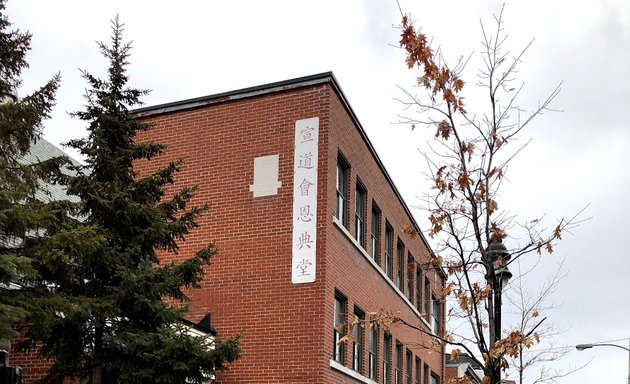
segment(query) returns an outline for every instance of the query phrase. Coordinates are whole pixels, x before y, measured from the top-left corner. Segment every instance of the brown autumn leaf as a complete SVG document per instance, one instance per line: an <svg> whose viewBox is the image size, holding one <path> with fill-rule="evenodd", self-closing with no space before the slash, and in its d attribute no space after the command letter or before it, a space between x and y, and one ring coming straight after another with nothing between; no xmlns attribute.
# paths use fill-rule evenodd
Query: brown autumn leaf
<svg viewBox="0 0 630 384"><path fill-rule="evenodd" d="M469 297L465 295L459 295L457 298L458 303L460 308L464 311L469 312L471 308L472 303L472 299Z"/></svg>
<svg viewBox="0 0 630 384"><path fill-rule="evenodd" d="M501 147L504 143L504 138L495 135L494 138L495 138L495 142L496 148L497 150L501 148Z"/></svg>
<svg viewBox="0 0 630 384"><path fill-rule="evenodd" d="M437 124L437 130L435 136L436 138L441 137L445 140L448 140L450 136L452 128L450 124L447 120L443 120Z"/></svg>
<svg viewBox="0 0 630 384"><path fill-rule="evenodd" d="M456 348L452 350L450 354L450 361L456 361L460 357L461 351L458 349Z"/></svg>
<svg viewBox="0 0 630 384"><path fill-rule="evenodd" d="M449 282L442 291L441 294L442 297L445 297L451 294L454 284L453 282Z"/></svg>
<svg viewBox="0 0 630 384"><path fill-rule="evenodd" d="M561 234L561 228L559 224L554 230L554 237L560 240L562 239Z"/></svg>
<svg viewBox="0 0 630 384"><path fill-rule="evenodd" d="M462 154L468 154L468 161L471 161L472 155L474 151L475 147L474 143L470 142L466 143L467 142L462 141L460 151L461 149Z"/></svg>
<svg viewBox="0 0 630 384"><path fill-rule="evenodd" d="M416 231L413 225L409 223L407 223L403 225L402 232L406 234L411 238L414 238L416 235Z"/></svg>
<svg viewBox="0 0 630 384"><path fill-rule="evenodd" d="M470 179L466 170L463 170L458 176L457 180L460 188L462 190L464 190L470 186Z"/></svg>
<svg viewBox="0 0 630 384"><path fill-rule="evenodd" d="M444 215L440 215L432 214L429 218L429 219L431 223L431 229L428 235L432 238L439 233L442 229L442 225L444 221L445 217Z"/></svg>
<svg viewBox="0 0 630 384"><path fill-rule="evenodd" d="M336 344L339 345L348 341L352 338L350 334L346 334L339 339Z"/></svg>
<svg viewBox="0 0 630 384"><path fill-rule="evenodd" d="M445 89L443 92L443 98L446 102L452 106L457 106L457 99L456 97L451 90L452 89Z"/></svg>
<svg viewBox="0 0 630 384"><path fill-rule="evenodd" d="M438 255L435 258L435 263L436 263L438 267L442 267L444 262L444 260L442 256Z"/></svg>
<svg viewBox="0 0 630 384"><path fill-rule="evenodd" d="M463 80L462 80L456 76L454 76L453 79L453 88L455 92L460 92L464 85L465 84Z"/></svg>
<svg viewBox="0 0 630 384"><path fill-rule="evenodd" d="M551 243L547 243L546 246L546 250L549 254L553 253L553 247Z"/></svg>
<svg viewBox="0 0 630 384"><path fill-rule="evenodd" d="M492 222L491 225L490 232L491 230L491 235L490 237L491 241L502 241L506 236L507 238L507 233L502 229L494 222Z"/></svg>
<svg viewBox="0 0 630 384"><path fill-rule="evenodd" d="M498 203L495 201L491 199L488 202L487 200L486 206L489 217L490 216L495 212L498 207Z"/></svg>

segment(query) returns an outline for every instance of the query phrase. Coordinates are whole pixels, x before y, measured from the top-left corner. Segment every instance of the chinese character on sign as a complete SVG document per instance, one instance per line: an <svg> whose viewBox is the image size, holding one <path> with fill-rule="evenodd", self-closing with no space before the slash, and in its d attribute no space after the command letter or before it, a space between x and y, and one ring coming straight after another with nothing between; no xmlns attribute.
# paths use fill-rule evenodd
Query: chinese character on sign
<svg viewBox="0 0 630 384"><path fill-rule="evenodd" d="M297 220L299 221L308 222L312 221L313 215L310 211L310 205L304 205L306 206L301 206L299 209L299 216Z"/></svg>
<svg viewBox="0 0 630 384"><path fill-rule="evenodd" d="M298 163L298 168L311 169L315 166L312 163L312 159L313 155L310 151L308 153L300 155L299 164Z"/></svg>
<svg viewBox="0 0 630 384"><path fill-rule="evenodd" d="M301 139L301 143L312 141L313 141L312 132L313 134L314 128L310 127L306 127L300 131Z"/></svg>
<svg viewBox="0 0 630 384"><path fill-rule="evenodd" d="M302 259L300 263L298 264L296 268L300 270L300 272L299 276L307 276L311 274L307 272L307 270L312 264L312 263L305 259Z"/></svg>
<svg viewBox="0 0 630 384"><path fill-rule="evenodd" d="M309 233L305 231L305 232L302 233L298 239L299 243L298 241L297 247L298 245L298 250L300 250L304 247L311 248L311 246L313 242Z"/></svg>
<svg viewBox="0 0 630 384"><path fill-rule="evenodd" d="M300 195L303 196L308 196L309 194L309 190L310 186L315 185L304 178L302 182L298 187L299 190L300 188Z"/></svg>

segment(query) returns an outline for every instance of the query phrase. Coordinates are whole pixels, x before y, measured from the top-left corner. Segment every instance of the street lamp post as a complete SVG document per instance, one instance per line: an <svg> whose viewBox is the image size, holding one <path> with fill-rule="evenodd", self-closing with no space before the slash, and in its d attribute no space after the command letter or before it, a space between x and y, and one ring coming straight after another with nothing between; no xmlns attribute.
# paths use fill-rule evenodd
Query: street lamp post
<svg viewBox="0 0 630 384"><path fill-rule="evenodd" d="M629 347L627 348L623 346L615 344L605 343L598 343L580 344L576 345L576 350L581 351L595 347L602 346L606 346L620 348L625 350L628 351L628 374L627 383L630 384L630 338L628 342L629 343Z"/></svg>
<svg viewBox="0 0 630 384"><path fill-rule="evenodd" d="M488 298L488 309L490 320L490 331L489 329L490 343L490 351L501 338L501 332L502 292L512 275L506 265L511 257L506 247L501 240L495 240L490 242L483 257L486 268L486 280L492 289L492 293ZM499 384L501 381L501 376L499 359L494 359L491 363L491 384Z"/></svg>

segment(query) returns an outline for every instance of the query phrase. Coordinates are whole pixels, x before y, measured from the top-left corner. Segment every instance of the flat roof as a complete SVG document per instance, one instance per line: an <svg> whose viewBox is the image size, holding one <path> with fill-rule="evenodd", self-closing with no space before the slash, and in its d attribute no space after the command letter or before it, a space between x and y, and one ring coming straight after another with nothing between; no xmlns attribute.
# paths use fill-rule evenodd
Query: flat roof
<svg viewBox="0 0 630 384"><path fill-rule="evenodd" d="M151 106L139 108L129 112L136 117L148 117L200 108L223 103L308 87L321 84L330 84L338 96L347 112L353 121L365 143L395 194L427 249L432 253L432 249L403 198L376 152L359 120L350 105L333 73L330 71L317 74L235 90L231 91ZM446 277L440 267L441 276Z"/></svg>

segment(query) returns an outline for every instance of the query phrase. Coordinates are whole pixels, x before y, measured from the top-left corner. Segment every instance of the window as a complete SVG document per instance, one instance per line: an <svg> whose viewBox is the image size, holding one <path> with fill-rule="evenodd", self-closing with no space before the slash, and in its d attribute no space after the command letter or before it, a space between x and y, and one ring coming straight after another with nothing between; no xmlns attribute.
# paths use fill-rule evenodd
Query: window
<svg viewBox="0 0 630 384"><path fill-rule="evenodd" d="M414 384L421 384L421 362L419 358L417 356L415 359L415 369Z"/></svg>
<svg viewBox="0 0 630 384"><path fill-rule="evenodd" d="M412 384L412 378L413 360L413 356L411 350L407 349L406 352L406 362L405 379L405 383L408 384Z"/></svg>
<svg viewBox="0 0 630 384"><path fill-rule="evenodd" d="M372 328L369 334L369 345L368 368L368 377L376 382L377 379L377 373L378 351L378 328Z"/></svg>
<svg viewBox="0 0 630 384"><path fill-rule="evenodd" d="M440 304L438 300L435 296L432 296L432 329L434 334L438 335L440 331Z"/></svg>
<svg viewBox="0 0 630 384"><path fill-rule="evenodd" d="M356 371L361 373L363 371L362 367L363 367L362 361L363 355L363 328L360 322L353 325L352 334L354 339L353 343L353 347L352 368ZM360 309L355 307L354 310L354 314L360 321L364 319L364 313Z"/></svg>
<svg viewBox="0 0 630 384"><path fill-rule="evenodd" d="M433 373L431 373L431 380L430 384L439 384L440 382L440 377Z"/></svg>
<svg viewBox="0 0 630 384"><path fill-rule="evenodd" d="M429 384L429 366L426 364L424 364L423 369L423 384Z"/></svg>
<svg viewBox="0 0 630 384"><path fill-rule="evenodd" d="M390 376L391 374L390 370L391 364L391 352L392 342L391 335L385 333L383 343L383 384L390 384L391 380Z"/></svg>
<svg viewBox="0 0 630 384"><path fill-rule="evenodd" d="M403 355L403 348L402 344L397 341L396 343L395 350L394 360L395 364L394 373L394 384L403 384L402 380L402 376L403 362L402 363Z"/></svg>
<svg viewBox="0 0 630 384"><path fill-rule="evenodd" d="M425 290L424 301L424 310L425 316L427 321L430 321L431 303L431 299L430 282L427 276L425 274L424 286Z"/></svg>
<svg viewBox="0 0 630 384"><path fill-rule="evenodd" d="M371 255L374 260L376 264L380 265L380 242L381 216L381 212L377 205L373 201L372 205L371 218Z"/></svg>
<svg viewBox="0 0 630 384"><path fill-rule="evenodd" d="M349 166L340 153L338 157L336 180L336 192L337 196L336 209L336 216L339 221L345 226L347 226L347 216L348 186L348 182Z"/></svg>
<svg viewBox="0 0 630 384"><path fill-rule="evenodd" d="M385 238L385 261L384 259L385 274L392 280L392 269L393 257L392 253L393 243L393 230L389 223L386 221Z"/></svg>
<svg viewBox="0 0 630 384"><path fill-rule="evenodd" d="M420 312L422 312L422 296L423 282L422 271L419 265L416 265L416 276L415 287L416 291L415 302L416 309Z"/></svg>
<svg viewBox="0 0 630 384"><path fill-rule="evenodd" d="M413 264L414 259L410 252L409 254L408 252L407 259L407 268L406 266L407 274L407 296L410 302L413 303L414 285L414 269L413 267L414 263Z"/></svg>
<svg viewBox="0 0 630 384"><path fill-rule="evenodd" d="M358 243L365 249L365 230L366 202L366 197L367 193L365 188L358 179L356 184L355 205L355 237Z"/></svg>
<svg viewBox="0 0 630 384"><path fill-rule="evenodd" d="M333 359L343 364L344 360L345 343L339 343L339 341L345 332L346 316L346 306L347 300L343 295L336 291L335 290L334 311L334 330Z"/></svg>
<svg viewBox="0 0 630 384"><path fill-rule="evenodd" d="M404 260L405 262L404 255L404 245L400 239L398 239L397 244L397 251L396 274L396 285L400 291L404 290L403 280L403 276Z"/></svg>

